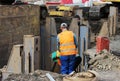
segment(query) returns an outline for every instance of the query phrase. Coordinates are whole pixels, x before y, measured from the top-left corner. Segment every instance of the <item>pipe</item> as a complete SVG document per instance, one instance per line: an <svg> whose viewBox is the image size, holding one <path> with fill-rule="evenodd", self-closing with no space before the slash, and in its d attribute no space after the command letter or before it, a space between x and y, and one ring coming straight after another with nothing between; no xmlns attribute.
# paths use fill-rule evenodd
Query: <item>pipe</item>
<svg viewBox="0 0 120 81"><path fill-rule="evenodd" d="M52 76L48 73L46 73L46 75L49 79L51 81L55 81Z"/></svg>

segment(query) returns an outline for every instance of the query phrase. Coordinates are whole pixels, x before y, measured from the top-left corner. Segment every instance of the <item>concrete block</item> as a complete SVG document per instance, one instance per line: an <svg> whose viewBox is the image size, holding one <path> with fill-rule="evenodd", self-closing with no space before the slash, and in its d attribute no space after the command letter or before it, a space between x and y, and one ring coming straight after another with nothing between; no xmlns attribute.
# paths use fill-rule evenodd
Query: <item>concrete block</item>
<svg viewBox="0 0 120 81"><path fill-rule="evenodd" d="M22 60L21 54L23 50L23 45L14 45L9 58L7 66L7 72L18 73L22 73L22 68L21 70L22 66L22 62L21 58Z"/></svg>
<svg viewBox="0 0 120 81"><path fill-rule="evenodd" d="M99 33L99 36L103 36L107 37L109 35L108 22L106 21L104 22L103 23L103 24Z"/></svg>
<svg viewBox="0 0 120 81"><path fill-rule="evenodd" d="M40 37L38 36L29 35L25 35L24 38L24 46L25 60L25 73L35 72L34 71L40 68Z"/></svg>

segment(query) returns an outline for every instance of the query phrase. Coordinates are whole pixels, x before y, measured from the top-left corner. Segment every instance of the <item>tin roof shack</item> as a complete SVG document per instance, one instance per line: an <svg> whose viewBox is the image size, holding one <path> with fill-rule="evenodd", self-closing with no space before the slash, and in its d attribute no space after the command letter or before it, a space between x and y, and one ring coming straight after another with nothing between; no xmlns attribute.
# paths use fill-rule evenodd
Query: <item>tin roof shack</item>
<svg viewBox="0 0 120 81"><path fill-rule="evenodd" d="M0 5L0 68L4 66L6 64L7 64L8 59L13 45L18 44L24 43L23 42L23 35L29 35L27 34L35 35L39 35L40 31L40 22L39 13L40 11L39 6L33 5Z"/></svg>

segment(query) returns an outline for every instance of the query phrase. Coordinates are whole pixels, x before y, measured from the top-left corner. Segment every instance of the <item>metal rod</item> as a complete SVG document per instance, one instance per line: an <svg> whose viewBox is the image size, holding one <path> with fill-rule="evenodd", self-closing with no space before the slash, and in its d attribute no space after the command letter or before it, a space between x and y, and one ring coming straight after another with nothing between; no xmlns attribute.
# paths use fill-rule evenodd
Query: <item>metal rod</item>
<svg viewBox="0 0 120 81"><path fill-rule="evenodd" d="M55 81L52 76L48 73L46 73L46 75L49 79L51 81Z"/></svg>

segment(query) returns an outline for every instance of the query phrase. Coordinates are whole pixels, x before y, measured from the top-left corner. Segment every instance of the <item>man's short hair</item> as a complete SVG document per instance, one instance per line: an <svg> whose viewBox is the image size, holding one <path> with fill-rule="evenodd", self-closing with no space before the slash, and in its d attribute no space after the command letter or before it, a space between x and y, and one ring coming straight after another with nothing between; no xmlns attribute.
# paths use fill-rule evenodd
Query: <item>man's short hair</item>
<svg viewBox="0 0 120 81"><path fill-rule="evenodd" d="M62 27L63 27L67 28L67 24L66 23L62 23L61 26Z"/></svg>

